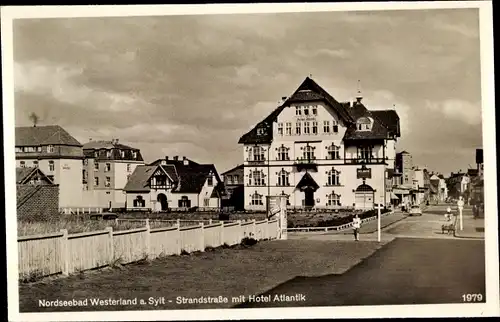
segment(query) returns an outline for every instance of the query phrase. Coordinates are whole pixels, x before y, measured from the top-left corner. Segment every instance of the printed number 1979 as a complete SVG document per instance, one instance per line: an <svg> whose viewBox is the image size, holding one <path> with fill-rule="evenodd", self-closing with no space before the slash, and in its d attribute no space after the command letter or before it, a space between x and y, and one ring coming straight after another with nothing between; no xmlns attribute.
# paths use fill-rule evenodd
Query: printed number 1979
<svg viewBox="0 0 500 322"><path fill-rule="evenodd" d="M469 294L464 294L463 293L462 298L464 302L479 302L483 300L483 295L479 293L477 294L471 294L467 293Z"/></svg>

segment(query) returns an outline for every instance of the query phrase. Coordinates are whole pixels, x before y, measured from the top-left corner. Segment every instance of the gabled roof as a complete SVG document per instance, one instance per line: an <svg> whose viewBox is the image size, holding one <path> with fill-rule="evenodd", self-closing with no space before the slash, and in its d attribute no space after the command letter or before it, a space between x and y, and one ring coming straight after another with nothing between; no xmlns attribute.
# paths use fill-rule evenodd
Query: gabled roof
<svg viewBox="0 0 500 322"><path fill-rule="evenodd" d="M374 139L385 139L389 137L389 131L386 125L383 123L376 117L372 113L372 111L367 110L365 106L361 103L355 103L353 107L350 110L351 115L357 119L362 117L366 117L370 118L373 122L370 130L358 131L355 124L348 127L344 135L344 140L351 140Z"/></svg>
<svg viewBox="0 0 500 322"><path fill-rule="evenodd" d="M214 175L216 179L215 185L221 183L222 181L214 165L212 164L200 164L191 160L186 158L188 164L184 164L184 159L176 159L178 160L170 159L169 160L163 159L159 159L150 164L149 166L161 166L174 181L174 186L172 190L173 193L200 193L210 173Z"/></svg>
<svg viewBox="0 0 500 322"><path fill-rule="evenodd" d="M158 166L143 165L139 165L135 167L134 171L129 178L123 190L131 192L149 192L150 190L148 185L148 181L151 176L156 170Z"/></svg>
<svg viewBox="0 0 500 322"><path fill-rule="evenodd" d="M244 168L244 164L240 164L242 165L239 165L228 170L221 174L221 175L225 175L231 172L238 170L243 170Z"/></svg>
<svg viewBox="0 0 500 322"><path fill-rule="evenodd" d="M311 189L316 190L320 187L308 172L306 172L302 177L298 184L296 186L297 189L303 190L309 188L313 188Z"/></svg>
<svg viewBox="0 0 500 322"><path fill-rule="evenodd" d="M54 183L38 168L36 167L17 167L16 170L16 183L19 184L24 184L30 181L34 176L38 176L40 179L45 181L50 184Z"/></svg>
<svg viewBox="0 0 500 322"><path fill-rule="evenodd" d="M382 123L386 125L389 130L389 132L397 136L398 138L400 135L400 122L399 124L400 119L396 111L392 110L374 110L370 112L374 117L378 118Z"/></svg>
<svg viewBox="0 0 500 322"><path fill-rule="evenodd" d="M273 112L262 121L258 123L255 127L241 137L238 143L243 144L248 144L269 143L273 140L272 123L276 121L278 115L282 112L285 107L289 107L293 103L297 103L315 101L321 101L325 102L327 107L331 108L345 123L351 123L354 121L350 114L346 110L344 106L336 100L312 79L307 77L298 88L284 103L273 110ZM259 135L258 129L262 129L263 133Z"/></svg>
<svg viewBox="0 0 500 322"><path fill-rule="evenodd" d="M15 145L19 147L24 146L60 145L76 146L80 147L83 145L78 141L59 125L49 125L51 126L16 127L15 132Z"/></svg>

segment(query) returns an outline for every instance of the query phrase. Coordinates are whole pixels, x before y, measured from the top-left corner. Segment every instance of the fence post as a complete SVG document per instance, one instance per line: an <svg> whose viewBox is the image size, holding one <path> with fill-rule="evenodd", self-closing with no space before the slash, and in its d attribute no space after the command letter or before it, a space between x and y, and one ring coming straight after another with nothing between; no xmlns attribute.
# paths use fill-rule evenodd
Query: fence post
<svg viewBox="0 0 500 322"><path fill-rule="evenodd" d="M240 241L244 238L244 234L242 228L242 222L241 220L237 220L238 226L238 244L242 242Z"/></svg>
<svg viewBox="0 0 500 322"><path fill-rule="evenodd" d="M146 255L149 257L151 254L151 247L150 242L151 244L150 237L150 226L149 219L148 217L145 221L146 229L146 236L145 241Z"/></svg>
<svg viewBox="0 0 500 322"><path fill-rule="evenodd" d="M212 223L212 219L210 217L209 221L209 225L213 224Z"/></svg>
<svg viewBox="0 0 500 322"><path fill-rule="evenodd" d="M201 222L200 224L200 228L201 230L199 235L200 237L199 245L200 251L204 252L205 248L204 233L204 222Z"/></svg>
<svg viewBox="0 0 500 322"><path fill-rule="evenodd" d="M182 252L182 238L180 228L180 223L178 219L177 226L177 255L180 255Z"/></svg>
<svg viewBox="0 0 500 322"><path fill-rule="evenodd" d="M269 232L269 220L270 219L266 218L265 228L264 230L265 234L263 239L270 239Z"/></svg>
<svg viewBox="0 0 500 322"><path fill-rule="evenodd" d="M60 230L63 234L63 235L60 240L61 251L62 269L62 274L66 276L69 275L69 251L68 236L68 232L65 228Z"/></svg>
<svg viewBox="0 0 500 322"><path fill-rule="evenodd" d="M256 233L256 219L253 219L252 222L252 234L254 235L251 237L257 240Z"/></svg>
<svg viewBox="0 0 500 322"><path fill-rule="evenodd" d="M224 245L224 222L222 221L220 221L220 246Z"/></svg>
<svg viewBox="0 0 500 322"><path fill-rule="evenodd" d="M109 262L110 264L114 263L115 258L114 257L114 246L113 235L113 231L112 227L109 227L109 226L104 229L107 231L108 231L109 249L109 254L110 258Z"/></svg>
<svg viewBox="0 0 500 322"><path fill-rule="evenodd" d="M180 219L177 219L177 226L180 227Z"/></svg>

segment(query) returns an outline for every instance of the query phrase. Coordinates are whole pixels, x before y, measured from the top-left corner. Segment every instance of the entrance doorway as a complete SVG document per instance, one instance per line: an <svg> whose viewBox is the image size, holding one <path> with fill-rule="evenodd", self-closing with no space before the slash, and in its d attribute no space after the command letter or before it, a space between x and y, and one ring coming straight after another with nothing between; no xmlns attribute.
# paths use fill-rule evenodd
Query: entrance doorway
<svg viewBox="0 0 500 322"><path fill-rule="evenodd" d="M166 195L162 193L159 193L157 197L157 201L160 203L161 211L167 211L168 209L168 201Z"/></svg>
<svg viewBox="0 0 500 322"><path fill-rule="evenodd" d="M304 205L306 208L310 208L314 207L315 203L314 196L314 190L311 188L309 188L304 190Z"/></svg>
<svg viewBox="0 0 500 322"><path fill-rule="evenodd" d="M374 191L372 187L366 184L359 185L355 192L355 209L359 209L364 210L373 209L374 207Z"/></svg>

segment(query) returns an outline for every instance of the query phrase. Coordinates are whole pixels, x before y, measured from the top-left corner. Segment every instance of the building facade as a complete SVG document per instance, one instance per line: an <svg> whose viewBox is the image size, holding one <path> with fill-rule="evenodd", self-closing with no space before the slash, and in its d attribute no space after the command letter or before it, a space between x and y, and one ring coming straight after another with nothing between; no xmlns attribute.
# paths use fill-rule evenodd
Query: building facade
<svg viewBox="0 0 500 322"><path fill-rule="evenodd" d="M157 212L195 209L202 210L217 210L221 208L221 200L225 193L223 183L213 164L200 164L184 157L181 159L177 156L172 159L160 159L148 165L138 165L130 177L124 189L126 193L126 210L149 210Z"/></svg>
<svg viewBox="0 0 500 322"><path fill-rule="evenodd" d="M83 195L85 205L92 207L100 207L114 209L124 208L126 201L126 194L124 188L129 178L137 166L145 163L139 149L122 144L120 144L118 139L114 139L110 141L90 141L83 145L83 150L84 156L82 173Z"/></svg>
<svg viewBox="0 0 500 322"><path fill-rule="evenodd" d="M222 173L222 177L226 193L226 198L223 199L223 207L237 211L244 210L244 170L244 165L242 164Z"/></svg>
<svg viewBox="0 0 500 322"><path fill-rule="evenodd" d="M399 118L395 110L370 111L363 105L361 95L353 102L338 102L314 81L308 77L303 82L298 89L268 116L240 138L239 143L244 145L244 199L245 209L254 210L266 210L266 196L287 194L290 208L324 208L328 209L343 208L372 209L375 203L389 204L391 195L386 190L387 169L394 169L396 141L400 137Z"/></svg>
<svg viewBox="0 0 500 322"><path fill-rule="evenodd" d="M81 207L83 187L82 180L82 172L83 168L82 161L84 158L83 153L82 144L61 127L57 125L52 125L48 126L16 127L15 131L16 167L37 167L55 184L59 186L59 194L58 198L59 208L70 207Z"/></svg>

